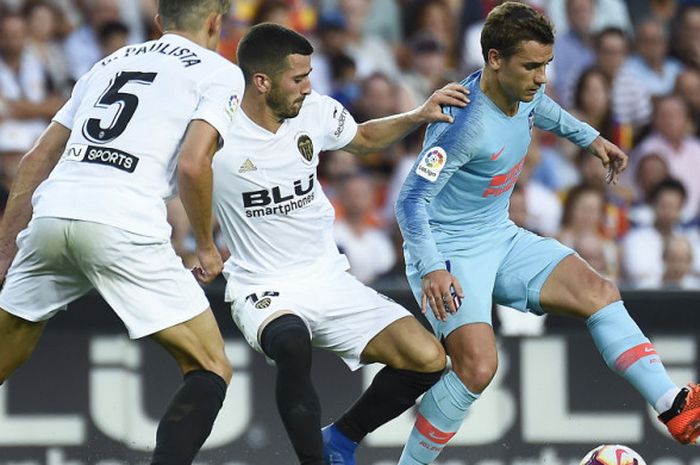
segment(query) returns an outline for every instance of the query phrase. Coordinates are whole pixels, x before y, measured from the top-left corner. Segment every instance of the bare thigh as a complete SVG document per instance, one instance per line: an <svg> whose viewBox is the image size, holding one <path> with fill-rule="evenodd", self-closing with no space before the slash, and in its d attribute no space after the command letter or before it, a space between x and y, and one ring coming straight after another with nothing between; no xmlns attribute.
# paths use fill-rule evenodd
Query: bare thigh
<svg viewBox="0 0 700 465"><path fill-rule="evenodd" d="M224 343L215 318L210 308L192 319L157 332L152 337L160 344L174 357L184 375L190 371L202 369L216 373L229 383L233 371L224 351Z"/></svg>
<svg viewBox="0 0 700 465"><path fill-rule="evenodd" d="M570 255L561 261L554 269L543 285L540 294L540 300L542 308L549 313L567 315L582 318L586 318L602 308L620 299L619 291L613 283L599 275L590 265L577 255Z"/></svg>
<svg viewBox="0 0 700 465"><path fill-rule="evenodd" d="M34 322L20 318L0 309L0 384L6 380L33 352L40 337L46 325L47 321Z"/></svg>
<svg viewBox="0 0 700 465"><path fill-rule="evenodd" d="M373 337L362 352L362 361L365 363L380 362L397 369L402 369L423 372L435 372L443 369L445 365L445 353L442 347L433 334L427 331L412 315L396 320Z"/></svg>

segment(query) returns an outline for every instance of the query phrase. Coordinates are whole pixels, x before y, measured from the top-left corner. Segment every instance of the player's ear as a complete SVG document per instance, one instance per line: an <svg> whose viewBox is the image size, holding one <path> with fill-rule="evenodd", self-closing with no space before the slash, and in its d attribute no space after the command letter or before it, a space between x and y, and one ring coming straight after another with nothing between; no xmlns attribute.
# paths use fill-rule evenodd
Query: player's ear
<svg viewBox="0 0 700 465"><path fill-rule="evenodd" d="M499 51L495 49L489 49L487 56L488 58L488 64L492 69L496 70L500 69L501 65L501 60L502 58Z"/></svg>
<svg viewBox="0 0 700 465"><path fill-rule="evenodd" d="M254 73L252 81L254 86L259 93L263 94L267 94L271 90L272 82L271 78L267 74L261 73Z"/></svg>
<svg viewBox="0 0 700 465"><path fill-rule="evenodd" d="M154 22L158 31L162 34L164 33L164 28L160 14L157 13L154 18Z"/></svg>

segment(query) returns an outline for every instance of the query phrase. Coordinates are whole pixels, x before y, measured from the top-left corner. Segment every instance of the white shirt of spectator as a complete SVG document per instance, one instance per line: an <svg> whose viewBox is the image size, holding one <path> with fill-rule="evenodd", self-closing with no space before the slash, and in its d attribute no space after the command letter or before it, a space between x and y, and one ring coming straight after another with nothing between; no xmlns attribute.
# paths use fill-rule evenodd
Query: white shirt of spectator
<svg viewBox="0 0 700 465"><path fill-rule="evenodd" d="M286 119L276 133L270 132L256 124L240 111L226 138L227 142L223 149L215 155L213 162L215 211L231 256L225 263L224 270L227 279L235 281L237 276L278 276L295 272L312 266L316 269L323 265L349 267L346 258L339 253L333 235L334 210L318 182L317 171L320 150L338 150L349 144L356 135L357 125L353 118L342 105L333 99L314 92L306 98L296 118Z"/></svg>
<svg viewBox="0 0 700 465"><path fill-rule="evenodd" d="M34 216L69 218L107 224L147 236L169 239L171 227L167 222L165 201L176 193L175 176L177 150L189 122L198 119L210 124L222 135L226 133L236 113L244 88L244 79L240 69L221 56L175 34L166 34L161 39L122 48L93 67L74 87L71 98L54 117L54 121L72 130L62 158L47 180L40 185L33 197Z"/></svg>
<svg viewBox="0 0 700 465"><path fill-rule="evenodd" d="M0 59L0 99L11 101L26 100L35 103L39 103L45 100L47 96L44 67L36 54L25 48L20 59L19 73L16 73L11 69ZM46 126L46 121L42 119L20 120L6 119L0 122L0 152L24 152L29 150Z"/></svg>
<svg viewBox="0 0 700 465"><path fill-rule="evenodd" d="M366 284L370 284L382 274L388 272L396 262L396 254L390 238L382 230L375 228L369 228L358 235L347 222L340 220L334 226L334 237L339 248L347 257L351 267L351 272L357 279Z"/></svg>

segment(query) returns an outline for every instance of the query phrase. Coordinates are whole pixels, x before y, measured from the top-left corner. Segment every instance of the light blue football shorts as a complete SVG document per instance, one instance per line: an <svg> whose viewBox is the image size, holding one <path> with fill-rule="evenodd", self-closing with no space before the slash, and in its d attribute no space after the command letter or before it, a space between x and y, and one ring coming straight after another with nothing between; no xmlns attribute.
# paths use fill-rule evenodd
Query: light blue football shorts
<svg viewBox="0 0 700 465"><path fill-rule="evenodd" d="M447 321L439 321L429 308L426 315L438 338L442 339L461 326L473 323L483 323L492 324L492 306L494 302L522 311L542 315L544 311L540 304L540 292L546 280L559 262L575 252L552 238L544 238L524 229L516 228L515 233L499 239L489 237L487 241L481 241L477 244L467 240L463 247L452 245L446 250L438 245L447 262L448 269L460 282L464 295L461 305L455 314L448 314ZM409 258L406 269L408 281L414 296L420 305L421 299L421 277Z"/></svg>

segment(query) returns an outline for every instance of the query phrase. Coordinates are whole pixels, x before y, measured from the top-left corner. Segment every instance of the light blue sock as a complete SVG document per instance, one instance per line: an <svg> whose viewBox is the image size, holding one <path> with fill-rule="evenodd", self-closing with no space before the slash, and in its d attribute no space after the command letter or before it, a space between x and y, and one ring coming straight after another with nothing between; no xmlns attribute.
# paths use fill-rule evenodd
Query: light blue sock
<svg viewBox="0 0 700 465"><path fill-rule="evenodd" d="M607 365L622 376L635 387L646 400L660 413L659 408L664 410L671 406L657 405L659 400L671 391L678 388L671 380L653 346L634 321L629 315L622 301L617 301L601 309L587 319L586 323L596 345Z"/></svg>
<svg viewBox="0 0 700 465"><path fill-rule="evenodd" d="M418 417L400 457L398 465L423 465L433 463L446 444L458 430L464 419L468 408L480 396L469 391L453 371L449 371L446 375L427 392L420 403Z"/></svg>

